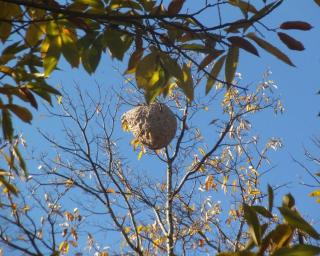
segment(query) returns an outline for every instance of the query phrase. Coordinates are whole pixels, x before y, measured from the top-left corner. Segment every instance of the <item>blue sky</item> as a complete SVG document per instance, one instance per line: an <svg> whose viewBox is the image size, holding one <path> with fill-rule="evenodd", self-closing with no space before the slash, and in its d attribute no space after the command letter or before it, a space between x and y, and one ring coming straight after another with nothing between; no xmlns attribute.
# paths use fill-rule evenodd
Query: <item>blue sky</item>
<svg viewBox="0 0 320 256"><path fill-rule="evenodd" d="M270 137L276 137L281 138L284 144L283 148L271 154L270 158L274 167L273 171L264 178L263 184L280 185L289 182L288 186L280 190L278 200L282 194L290 192L297 198L298 207L306 214L316 218L319 211L319 206L314 200L306 195L312 190L299 184L301 176L306 181L310 181L307 175L297 164L293 162L292 157L304 162L304 148L311 148L316 155L320 153L312 145L311 138L320 134L318 113L320 109L319 101L320 97L315 94L320 90L320 14L320 8L312 1L291 0L286 2L274 13L265 19L266 23L275 27L285 21L292 20L305 20L315 27L309 32L290 31L287 33L302 41L306 49L304 52L289 51L275 36L270 33L267 39L286 52L297 67L293 69L259 48L260 58L242 52L240 59L240 64L237 71L242 74L244 84L258 83L266 70L270 69L272 73L271 79L275 81L278 87L277 92L281 99L286 111L281 115L276 116L270 111L257 115L252 121L255 133L261 137L262 141L266 141ZM95 74L90 76L81 68L77 70L73 70L63 62L59 67L63 70L54 72L50 80L56 86L62 86L68 90L68 86L78 83L81 87L89 89L96 81L108 91L112 86L116 87L125 83L121 74L125 67L120 62L112 62L105 55ZM58 137L61 128L56 121L47 118L45 109L41 108L39 112L34 112L34 120L32 126L27 126L17 122L18 128L24 135L29 146L29 150L33 148L37 151L48 151L52 149L41 142L40 136L37 132L38 127ZM136 161L136 154L132 154L132 149L129 145L131 136L120 131L118 136L122 138L120 145L130 160ZM153 168L153 161L144 158L137 164L144 168ZM200 6L203 1L192 1L191 9ZM31 168L37 168L37 163L31 163ZM114 67L121 69L119 73Z"/></svg>

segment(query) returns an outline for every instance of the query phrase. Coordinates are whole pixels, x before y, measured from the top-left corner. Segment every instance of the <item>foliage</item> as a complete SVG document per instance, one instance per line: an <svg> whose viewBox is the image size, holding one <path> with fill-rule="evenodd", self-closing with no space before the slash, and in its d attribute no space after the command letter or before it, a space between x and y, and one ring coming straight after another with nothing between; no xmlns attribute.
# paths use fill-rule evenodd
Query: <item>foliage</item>
<svg viewBox="0 0 320 256"><path fill-rule="evenodd" d="M284 0L266 1L207 1L197 10L189 13L186 0L159 1L147 0L80 0L64 1L0 0L0 37L2 44L0 63L1 82L0 95L2 137L0 151L8 168L0 168L0 184L4 186L0 218L5 224L0 227L0 242L13 250L29 255L66 255L84 241L82 230L87 231L91 226L87 219L106 220L113 225L102 226L103 232L116 231L123 238L122 252L148 256L166 252L167 256L179 252L218 253L225 255L243 254L248 255L271 252L277 255L315 255L319 249L311 243L320 238L317 232L298 213L290 196L279 210L285 221L279 223L272 212L273 188L269 188L269 209L260 205L264 197L258 182L269 150L278 148L282 143L274 137L260 150L258 138L250 133L250 115L268 108L281 112L283 106L272 94L272 81L264 79L256 88L241 86L236 74L240 54L245 52L258 56L261 48L288 65L295 66L288 55L267 38L274 33L288 50L303 51L305 46L289 34L291 30L309 31L313 26L303 21L285 21L274 29L264 21L283 4ZM73 68L82 69L93 75L106 52L115 60L124 62L127 67L124 73L129 79L135 78L135 90L143 92L146 103L159 100L160 96L173 108L180 121L180 129L172 145L152 152L133 140L134 149L141 146L138 160L144 155L162 162L165 175L152 179L141 170L135 173L118 150L114 133L120 104L113 101L115 95L105 95L109 100L99 98L96 102L89 96L86 102L81 98L77 103L50 84L50 76L66 62ZM53 157L41 158L41 170L29 173L19 148L20 144L25 145L23 138L15 133L13 116L26 123L32 123L32 109L38 109L39 97L51 105L57 95L63 111L74 124L65 126L67 144L42 134L59 152ZM202 139L201 128L191 124L196 115L210 108L222 109L222 116L209 123L217 130L213 133L216 140L206 142ZM211 194L216 196L218 190L234 200L223 226L220 204L211 200ZM226 21L219 15L211 21L200 20L202 16L214 10L220 15L222 7L238 13ZM100 255L108 255L107 250L96 245L94 236L90 232L87 236L88 247ZM98 202L87 207L79 201L72 210L68 205L80 191L85 195L88 202ZM196 88L205 83L206 100L198 98ZM94 122L99 124L100 134L91 133L87 127ZM313 238L310 243L302 244L303 237ZM41 214L40 224L33 219ZM269 221L260 224L262 216ZM228 232L229 225L237 232Z"/></svg>
<svg viewBox="0 0 320 256"><path fill-rule="evenodd" d="M218 254L218 256L256 255L265 255L265 253L276 256L277 255L318 255L320 252L320 247L308 244L305 244L305 238L308 236L312 237L318 240L320 239L320 235L307 221L306 222L295 208L295 201L291 194L287 194L283 199L283 202L282 206L278 208L283 218L283 222L276 221L276 225L272 230L268 231L270 228L270 218L275 218L272 212L262 206L250 206L245 204L243 205L244 217L249 228L249 232L250 236L244 248L237 252L223 252ZM269 185L269 209L272 209L273 201L273 190ZM269 220L261 225L258 216L260 216ZM257 250L253 250L256 246Z"/></svg>

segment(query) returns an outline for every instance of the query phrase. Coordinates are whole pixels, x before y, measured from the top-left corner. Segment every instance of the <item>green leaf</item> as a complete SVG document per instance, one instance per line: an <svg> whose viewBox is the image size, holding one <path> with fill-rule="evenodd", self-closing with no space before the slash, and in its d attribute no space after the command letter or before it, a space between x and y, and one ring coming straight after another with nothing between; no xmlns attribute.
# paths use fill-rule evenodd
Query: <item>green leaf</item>
<svg viewBox="0 0 320 256"><path fill-rule="evenodd" d="M259 20L263 17L268 14L269 11L276 8L281 4L282 4L283 0L279 1L278 0L273 2L272 2L261 9L254 15L250 18L250 20L252 23Z"/></svg>
<svg viewBox="0 0 320 256"><path fill-rule="evenodd" d="M80 51L80 55L90 47L95 40L97 40L98 33L94 31L87 33L77 41L78 48Z"/></svg>
<svg viewBox="0 0 320 256"><path fill-rule="evenodd" d="M38 109L38 104L33 94L25 87L22 87L18 89L21 96L22 95L24 99L24 100L29 102L35 109Z"/></svg>
<svg viewBox="0 0 320 256"><path fill-rule="evenodd" d="M10 54L15 55L17 53L22 51L26 49L28 47L24 44L21 44L21 41L20 41L13 43L8 46L3 50L2 55L12 55Z"/></svg>
<svg viewBox="0 0 320 256"><path fill-rule="evenodd" d="M155 87L157 88L145 90L144 95L145 99L147 103L148 104L152 102L156 99L156 97L162 93L162 88L160 87Z"/></svg>
<svg viewBox="0 0 320 256"><path fill-rule="evenodd" d="M35 46L38 42L40 38L43 33L40 28L39 24L33 23L32 22L26 31L25 38L26 45L31 46Z"/></svg>
<svg viewBox="0 0 320 256"><path fill-rule="evenodd" d="M162 66L170 76L172 76L181 81L184 81L185 77L184 71L183 71L177 62L178 61L173 60L168 54L162 53L160 55L160 59Z"/></svg>
<svg viewBox="0 0 320 256"><path fill-rule="evenodd" d="M256 48L247 40L242 37L236 36L232 36L227 38L229 42L231 42L233 46L236 46L241 48L257 56L259 56L259 54Z"/></svg>
<svg viewBox="0 0 320 256"><path fill-rule="evenodd" d="M60 57L61 51L61 38L57 36L58 37L53 38L48 40L49 44L49 47L47 52L45 55L43 63L44 70L44 74L45 76L49 76L51 73L56 67Z"/></svg>
<svg viewBox="0 0 320 256"><path fill-rule="evenodd" d="M294 231L293 230L289 225L285 224L280 224L276 226L277 227L264 237L259 248L257 255L264 255L265 251L269 248L270 252L271 252L279 248L289 245L293 236Z"/></svg>
<svg viewBox="0 0 320 256"><path fill-rule="evenodd" d="M62 94L58 91L58 90L53 87L48 85L44 82L41 82L37 83L30 83L25 86L33 91L35 91L35 89L42 90L43 90L51 94L60 95Z"/></svg>
<svg viewBox="0 0 320 256"><path fill-rule="evenodd" d="M244 213L244 217L249 227L249 232L254 242L257 246L260 245L261 241L261 227L256 213L252 208L252 207L246 204L244 204L243 207Z"/></svg>
<svg viewBox="0 0 320 256"><path fill-rule="evenodd" d="M133 39L132 37L127 34L114 30L108 30L104 32L104 38L113 58L117 58L118 60L122 60L124 56L124 55L127 51L132 43Z"/></svg>
<svg viewBox="0 0 320 256"><path fill-rule="evenodd" d="M255 246L255 244L252 238L250 237L247 241L245 245L244 250L250 250L254 248ZM267 229L269 225L267 224L269 223L265 223L261 225L261 236L262 238ZM263 244L264 242L265 238L264 238L261 243L260 248L261 248L265 245Z"/></svg>
<svg viewBox="0 0 320 256"><path fill-rule="evenodd" d="M62 46L62 53L64 57L67 61L72 67L78 67L80 63L80 56L79 52L78 45L76 42L76 38L75 34L73 34L71 30L66 29L65 28L61 34Z"/></svg>
<svg viewBox="0 0 320 256"><path fill-rule="evenodd" d="M187 50L191 50L196 52L209 53L210 53L210 49L208 49L205 45L193 43L194 44L185 44L181 45L181 49Z"/></svg>
<svg viewBox="0 0 320 256"><path fill-rule="evenodd" d="M31 124L32 116L31 112L27 109L18 105L12 104L6 104L8 105L3 105L12 112L23 121Z"/></svg>
<svg viewBox="0 0 320 256"><path fill-rule="evenodd" d="M294 207L295 205L295 200L293 196L292 197L291 193L289 193L284 196L283 197L282 202L282 206L284 206L290 208L290 209Z"/></svg>
<svg viewBox="0 0 320 256"><path fill-rule="evenodd" d="M14 156L18 159L20 168L23 170L25 177L29 176L28 175L28 173L27 169L26 164L17 146L14 146L13 150Z"/></svg>
<svg viewBox="0 0 320 256"><path fill-rule="evenodd" d="M320 247L318 247L311 245L296 245L290 248L281 248L276 251L271 255L273 256L316 256L320 254Z"/></svg>
<svg viewBox="0 0 320 256"><path fill-rule="evenodd" d="M272 243L274 249L280 248L288 245L289 244L290 244L293 234L293 230L292 229L289 225L285 224L278 224L275 229L270 232L265 238L262 243L261 248L263 247L266 249L270 243Z"/></svg>
<svg viewBox="0 0 320 256"><path fill-rule="evenodd" d="M216 55L216 56L212 54L208 54L201 62L198 67L198 71L205 69L211 62L219 56L222 52L220 52L220 53Z"/></svg>
<svg viewBox="0 0 320 256"><path fill-rule="evenodd" d="M51 95L49 94L60 95L62 94L57 90L54 88L48 85L44 82L40 82L38 83L30 83L26 85L26 88L30 89L33 92L45 100L51 105L52 104L51 99Z"/></svg>
<svg viewBox="0 0 320 256"><path fill-rule="evenodd" d="M166 82L166 80L164 76L164 71L161 66L159 61L159 57L157 53L153 52L141 59L136 68L136 81L139 88L142 88L148 91L149 90L154 90L155 88L164 86Z"/></svg>
<svg viewBox="0 0 320 256"><path fill-rule="evenodd" d="M94 73L100 61L101 57L102 51L94 46L91 46L88 50L83 52L81 58L83 66L88 73L90 74Z"/></svg>
<svg viewBox="0 0 320 256"><path fill-rule="evenodd" d="M252 209L257 213L265 217L269 218L273 218L273 216L267 209L262 206L251 206Z"/></svg>
<svg viewBox="0 0 320 256"><path fill-rule="evenodd" d="M98 0L76 0L76 3L80 3L91 6L91 7L98 8L102 8L103 10L104 6L104 5L102 1Z"/></svg>
<svg viewBox="0 0 320 256"><path fill-rule="evenodd" d="M144 0L140 1L141 3L141 4L147 12L150 12L155 5L156 3L157 2L153 0L149 1L151 0Z"/></svg>
<svg viewBox="0 0 320 256"><path fill-rule="evenodd" d="M229 0L229 4L234 5L232 6L236 6L240 8L242 12L246 13L249 12L256 13L258 12L256 8L252 5L249 2L251 1L245 2L247 1L237 0Z"/></svg>
<svg viewBox="0 0 320 256"><path fill-rule="evenodd" d="M278 208L285 220L292 226L302 231L307 233L307 234L316 239L320 239L320 235L319 234L308 222L304 220L296 210L292 210L287 207L283 206Z"/></svg>
<svg viewBox="0 0 320 256"><path fill-rule="evenodd" d="M4 108L3 110L2 108L2 126L3 134L4 138L10 141L12 140L13 136L13 128L11 116L10 111L9 113L8 109Z"/></svg>
<svg viewBox="0 0 320 256"><path fill-rule="evenodd" d="M183 80L177 81L177 85L182 89L184 93L187 97L190 102L192 102L194 98L194 92L193 81L191 72L191 68L184 64L182 69L183 75Z"/></svg>
<svg viewBox="0 0 320 256"><path fill-rule="evenodd" d="M232 84L238 63L239 53L239 48L237 47L230 47L227 55L225 67L225 72L227 87L230 87L230 84Z"/></svg>
<svg viewBox="0 0 320 256"><path fill-rule="evenodd" d="M137 3L133 1L114 0L112 0L109 5L109 8L113 11L118 9L127 8L133 9L142 10L142 7Z"/></svg>
<svg viewBox="0 0 320 256"><path fill-rule="evenodd" d="M186 0L172 0L168 7L168 12L170 15L174 15L180 12L185 1Z"/></svg>
<svg viewBox="0 0 320 256"><path fill-rule="evenodd" d="M143 55L144 50L142 49L136 49L131 55L128 62L128 67L125 73L126 74L130 74L135 72L136 71L136 67L138 63Z"/></svg>
<svg viewBox="0 0 320 256"><path fill-rule="evenodd" d="M224 55L218 60L217 61L214 65L210 73L210 76L207 81L206 86L206 93L207 95L215 83L217 77L221 70L226 58L226 55Z"/></svg>
<svg viewBox="0 0 320 256"><path fill-rule="evenodd" d="M272 212L274 197L274 195L272 187L268 184L268 208L270 212Z"/></svg>
<svg viewBox="0 0 320 256"><path fill-rule="evenodd" d="M271 44L264 40L258 37L253 33L249 33L245 36L247 37L254 41L262 48L268 52L284 62L289 65L294 66L295 66L288 57L277 48Z"/></svg>
<svg viewBox="0 0 320 256"><path fill-rule="evenodd" d="M53 38L58 36L60 33L60 29L58 25L56 20L54 20L47 22L47 24L45 29L46 29L47 36L48 35Z"/></svg>

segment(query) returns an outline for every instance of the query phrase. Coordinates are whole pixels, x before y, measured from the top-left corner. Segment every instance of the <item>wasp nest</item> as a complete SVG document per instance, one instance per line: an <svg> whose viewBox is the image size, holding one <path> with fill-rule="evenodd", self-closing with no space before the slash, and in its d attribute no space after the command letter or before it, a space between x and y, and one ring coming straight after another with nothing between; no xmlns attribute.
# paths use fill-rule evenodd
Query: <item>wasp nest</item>
<svg viewBox="0 0 320 256"><path fill-rule="evenodd" d="M121 119L123 129L132 132L136 139L144 145L148 147L153 150L160 149L168 145L175 135L177 127L177 122L175 117L172 111L165 105L161 103L151 103L150 105L146 105L138 106L124 113Z"/></svg>

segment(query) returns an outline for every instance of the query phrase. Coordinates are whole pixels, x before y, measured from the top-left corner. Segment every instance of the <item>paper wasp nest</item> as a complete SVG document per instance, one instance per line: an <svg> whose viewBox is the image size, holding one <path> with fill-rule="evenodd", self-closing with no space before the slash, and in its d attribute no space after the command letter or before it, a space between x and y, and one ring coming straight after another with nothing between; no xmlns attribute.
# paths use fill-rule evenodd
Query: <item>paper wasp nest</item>
<svg viewBox="0 0 320 256"><path fill-rule="evenodd" d="M138 106L130 110L123 114L121 120L123 129L132 132L135 137L144 145L148 147L153 150L160 149L168 145L175 135L177 127L177 122L175 117L173 113L165 104L159 103L151 103L150 105L146 105Z"/></svg>

